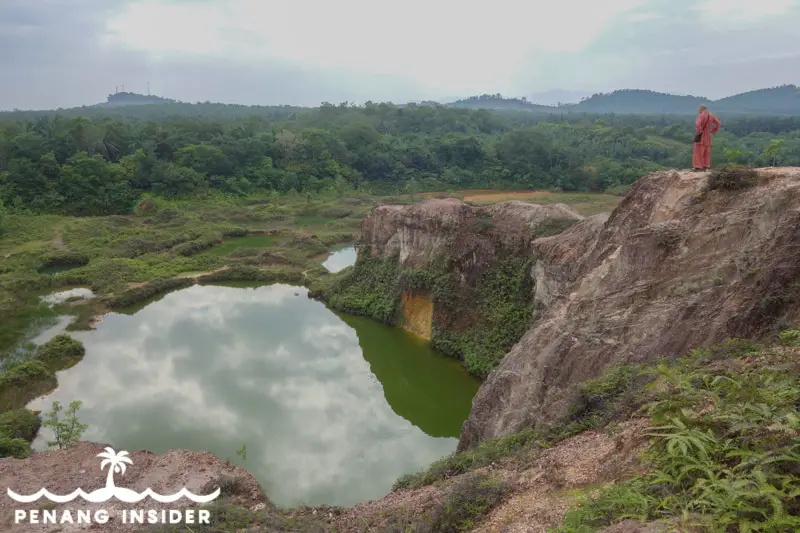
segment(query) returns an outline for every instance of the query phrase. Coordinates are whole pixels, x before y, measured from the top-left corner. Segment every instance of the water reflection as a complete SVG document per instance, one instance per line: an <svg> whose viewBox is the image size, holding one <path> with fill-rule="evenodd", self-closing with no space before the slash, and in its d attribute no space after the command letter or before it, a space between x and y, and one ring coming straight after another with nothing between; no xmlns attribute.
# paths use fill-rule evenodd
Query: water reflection
<svg viewBox="0 0 800 533"><path fill-rule="evenodd" d="M331 272L335 273L355 264L357 257L356 247L348 247L343 249L332 252L323 264L324 267Z"/></svg>
<svg viewBox="0 0 800 533"><path fill-rule="evenodd" d="M384 495L398 476L413 472L455 449L458 430L478 386L451 361L422 367L419 374L390 365L385 360L410 355L420 361L434 356L419 351L428 348L405 337L387 337L382 351L378 324L366 320L354 329L320 303L306 298L304 289L282 285L254 288L196 286L171 294L130 316L111 312L94 332L74 332L88 348L83 362L59 374L59 390L30 404L31 409L46 409L52 401L82 400L81 420L90 426L84 438L127 450L148 449L158 454L173 448L204 449L243 465L258 478L277 505L348 505ZM238 460L234 451L247 444L247 463ZM428 390L447 384L448 396ZM40 450L48 437L44 431L35 444ZM406 400L396 401L397 393L410 395Z"/></svg>

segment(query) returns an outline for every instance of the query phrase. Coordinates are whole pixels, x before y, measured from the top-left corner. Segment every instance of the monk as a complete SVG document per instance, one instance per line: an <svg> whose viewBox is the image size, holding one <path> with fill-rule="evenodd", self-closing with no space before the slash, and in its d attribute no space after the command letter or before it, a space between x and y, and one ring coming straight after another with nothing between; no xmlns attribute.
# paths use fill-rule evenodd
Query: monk
<svg viewBox="0 0 800 533"><path fill-rule="evenodd" d="M712 136L718 132L721 126L720 120L714 115L708 112L706 105L700 105L698 117L696 121L696 134L693 152L693 167L694 171L701 171L708 170L710 167Z"/></svg>

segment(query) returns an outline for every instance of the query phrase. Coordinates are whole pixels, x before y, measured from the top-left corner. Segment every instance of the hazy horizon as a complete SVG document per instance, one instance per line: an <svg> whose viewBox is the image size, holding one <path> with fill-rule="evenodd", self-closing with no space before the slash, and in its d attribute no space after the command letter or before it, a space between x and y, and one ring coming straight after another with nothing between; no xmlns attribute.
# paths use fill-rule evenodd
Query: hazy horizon
<svg viewBox="0 0 800 533"><path fill-rule="evenodd" d="M556 5L516 0L500 0L487 9L469 10L452 0L412 0L378 11L365 0L282 2L251 0L123 0L110 5L100 0L4 0L0 6L0 57L4 81L0 86L0 109L55 109L97 104L121 85L128 91L146 94L149 81L150 93L186 102L208 101L249 105L289 105L318 106L321 102L410 101L432 100L441 102L482 93L555 100L537 103L557 103L559 93L587 95L619 89L641 89L715 99L757 89L800 83L800 43L795 34L800 22L800 0L704 0L700 2L665 0L610 0L602 4L583 0L567 0Z"/></svg>

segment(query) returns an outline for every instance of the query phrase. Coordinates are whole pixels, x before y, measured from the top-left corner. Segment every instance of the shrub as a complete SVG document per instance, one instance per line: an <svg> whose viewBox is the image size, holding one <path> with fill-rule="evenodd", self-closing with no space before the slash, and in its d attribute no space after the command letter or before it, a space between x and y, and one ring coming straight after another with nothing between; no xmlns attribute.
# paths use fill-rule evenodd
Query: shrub
<svg viewBox="0 0 800 533"><path fill-rule="evenodd" d="M641 366L629 364L619 364L608 367L600 377L586 381L579 389L577 398L571 410L571 422L576 423L576 428L585 429L603 426L611 421L623 418L644 403L644 398L639 395L650 378Z"/></svg>
<svg viewBox="0 0 800 533"><path fill-rule="evenodd" d="M38 347L35 357L48 363L82 358L85 354L85 348L81 342L66 334L58 334L49 341Z"/></svg>
<svg viewBox="0 0 800 533"><path fill-rule="evenodd" d="M72 401L66 411L64 411L59 401L54 401L52 405L52 410L48 412L42 426L52 428L55 438L53 441L48 441L48 445L52 447L56 446L60 449L68 448L78 442L88 426L80 423L77 413L81 406L81 401ZM63 420L59 416L62 412L64 416Z"/></svg>
<svg viewBox="0 0 800 533"><path fill-rule="evenodd" d="M52 377L52 373L41 361L29 360L9 366L0 376L0 390L8 386L23 386L29 383L40 379Z"/></svg>
<svg viewBox="0 0 800 533"><path fill-rule="evenodd" d="M41 426L42 422L40 418L31 411L27 409L18 409L0 414L0 437L6 437L12 439L22 439L28 442L33 441L37 434Z"/></svg>
<svg viewBox="0 0 800 533"><path fill-rule="evenodd" d="M486 473L471 474L461 481L451 490L446 499L443 509L434 526L433 530L442 533L454 533L470 531L486 518L491 510L500 503L509 490L508 485Z"/></svg>
<svg viewBox="0 0 800 533"><path fill-rule="evenodd" d="M727 164L719 167L711 172L707 186L709 190L737 190L755 186L758 182L758 175L755 169L740 165Z"/></svg>
<svg viewBox="0 0 800 533"><path fill-rule="evenodd" d="M37 360L29 360L14 364L6 368L0 376L0 412L21 408L35 398L53 389L57 384L55 376L44 362Z"/></svg>
<svg viewBox="0 0 800 533"><path fill-rule="evenodd" d="M9 457L14 457L20 459L28 457L31 452L29 443L23 439L17 438L11 438L0 434L0 458Z"/></svg>
<svg viewBox="0 0 800 533"><path fill-rule="evenodd" d="M46 268L66 266L83 266L89 263L89 257L85 254L67 251L59 251L57 252L52 252L44 255L40 258L41 262L41 268Z"/></svg>
<svg viewBox="0 0 800 533"><path fill-rule="evenodd" d="M779 340L782 345L787 346L800 346L800 329L789 329L779 333Z"/></svg>

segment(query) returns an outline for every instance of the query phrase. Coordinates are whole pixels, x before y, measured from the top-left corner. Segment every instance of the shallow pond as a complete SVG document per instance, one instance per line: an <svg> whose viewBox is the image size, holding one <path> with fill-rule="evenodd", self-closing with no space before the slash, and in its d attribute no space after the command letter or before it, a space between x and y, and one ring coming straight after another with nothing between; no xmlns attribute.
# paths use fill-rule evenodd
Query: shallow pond
<svg viewBox="0 0 800 533"><path fill-rule="evenodd" d="M90 426L83 438L131 451L145 448L157 454L175 448L202 449L246 467L259 481L277 505L348 505L383 496L400 475L417 471L455 449L461 424L467 417L479 384L462 370L458 362L438 355L424 342L398 329L389 328L366 318L336 315L319 302L306 298L306 289L284 285L255 287L195 286L167 295L132 314L109 313L95 331L71 333L84 342L87 352L83 362L60 373L58 390L29 404L30 409L47 410L53 401L83 401L79 419ZM44 429L34 446L41 450L49 436ZM246 444L246 461L235 453Z"/></svg>
<svg viewBox="0 0 800 533"><path fill-rule="evenodd" d="M329 271L335 273L355 264L357 257L356 247L349 247L338 250L332 252L327 259L323 262L323 266Z"/></svg>

